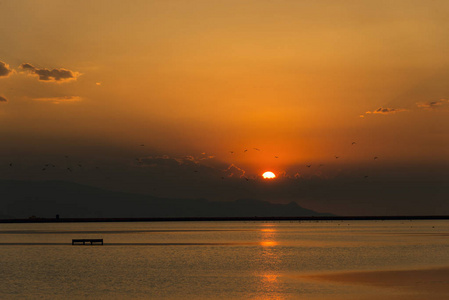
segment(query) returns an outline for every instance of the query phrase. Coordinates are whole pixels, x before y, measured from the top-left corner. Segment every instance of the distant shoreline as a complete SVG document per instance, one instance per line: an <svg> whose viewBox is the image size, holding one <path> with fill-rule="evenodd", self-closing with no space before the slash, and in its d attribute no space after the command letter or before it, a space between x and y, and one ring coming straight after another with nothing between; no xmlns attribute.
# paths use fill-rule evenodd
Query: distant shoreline
<svg viewBox="0 0 449 300"><path fill-rule="evenodd" d="M441 216L313 216L291 217L208 217L177 217L127 218L44 218L12 219L0 219L0 223L66 223L89 222L193 222L216 221L359 221L357 220L364 221L376 220L380 221L389 220L449 220L449 215L445 215Z"/></svg>

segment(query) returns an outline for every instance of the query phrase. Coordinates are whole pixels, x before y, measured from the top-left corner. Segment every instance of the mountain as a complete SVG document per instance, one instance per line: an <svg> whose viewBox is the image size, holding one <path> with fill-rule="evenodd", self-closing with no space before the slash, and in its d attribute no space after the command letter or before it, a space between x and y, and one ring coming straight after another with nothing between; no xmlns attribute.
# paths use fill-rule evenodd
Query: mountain
<svg viewBox="0 0 449 300"><path fill-rule="evenodd" d="M63 181L24 181L2 180L0 184L0 218L27 218L33 216L47 218L53 218L57 214L64 218L108 218L131 217L251 217L256 216L260 217L313 216L319 216L328 215L303 208L294 202L286 204L276 204L264 201L245 199L228 202L214 202L203 199L176 199L160 198L146 195L109 191L94 187Z"/></svg>

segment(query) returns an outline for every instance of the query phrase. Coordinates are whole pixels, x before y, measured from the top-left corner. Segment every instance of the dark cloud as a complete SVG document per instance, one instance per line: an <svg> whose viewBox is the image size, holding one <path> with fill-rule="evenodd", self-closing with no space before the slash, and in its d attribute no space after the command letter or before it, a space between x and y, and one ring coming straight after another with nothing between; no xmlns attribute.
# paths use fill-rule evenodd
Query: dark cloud
<svg viewBox="0 0 449 300"><path fill-rule="evenodd" d="M9 65L1 61L0 62L0 77L7 77L12 73L12 69L10 69Z"/></svg>
<svg viewBox="0 0 449 300"><path fill-rule="evenodd" d="M0 102L8 102L8 101L4 96L0 96Z"/></svg>
<svg viewBox="0 0 449 300"><path fill-rule="evenodd" d="M123 151L101 145L94 149L98 156L83 152L86 147L81 143L73 143L66 148L71 158L66 159L52 143L38 137L25 137L23 152L8 150L8 142L0 150L0 166L7 166L9 172L0 172L0 179L33 180L66 180L96 186L109 190L146 194L173 199L207 199L211 201L228 201L240 199L253 199L269 201L275 203L287 203L293 201L306 208L321 212L328 212L341 215L402 215L449 214L449 183L447 159L437 164L408 164L386 163L382 160L374 162L372 158L366 163L343 166L336 162L334 166L327 163L322 176L315 176L312 170L302 164L291 166L291 170L276 173L277 179L268 181L238 165L230 165L226 163L209 166L204 165L219 159L203 160L199 163L193 162L191 156L154 155L140 158L137 154L122 159ZM57 167L44 171L40 171L45 163L53 163ZM75 167L79 160L84 167ZM67 171L67 166L73 167L73 172ZM13 168L8 166L13 161ZM29 156L27 151L33 151ZM113 156L108 156L112 150Z"/></svg>
<svg viewBox="0 0 449 300"><path fill-rule="evenodd" d="M23 63L20 67L22 70L27 71L34 76L38 76L39 81L47 81L64 82L72 80L76 80L80 73L76 72L62 68L49 70L50 69L39 69L28 63Z"/></svg>

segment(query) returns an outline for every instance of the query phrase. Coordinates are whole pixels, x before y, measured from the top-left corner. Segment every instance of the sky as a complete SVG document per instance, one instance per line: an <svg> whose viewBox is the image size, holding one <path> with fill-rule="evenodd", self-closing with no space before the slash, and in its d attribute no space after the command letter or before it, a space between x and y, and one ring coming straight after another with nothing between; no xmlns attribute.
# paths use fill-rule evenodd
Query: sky
<svg viewBox="0 0 449 300"><path fill-rule="evenodd" d="M114 190L142 193L165 197L192 198L226 201L247 198L283 203L294 201L307 208L339 214L449 214L449 205L445 201L449 195L449 39L448 1L324 1L228 1L124 1L0 0L2 15L0 19L0 179L73 181ZM265 171L275 172L277 179L265 180L260 175Z"/></svg>

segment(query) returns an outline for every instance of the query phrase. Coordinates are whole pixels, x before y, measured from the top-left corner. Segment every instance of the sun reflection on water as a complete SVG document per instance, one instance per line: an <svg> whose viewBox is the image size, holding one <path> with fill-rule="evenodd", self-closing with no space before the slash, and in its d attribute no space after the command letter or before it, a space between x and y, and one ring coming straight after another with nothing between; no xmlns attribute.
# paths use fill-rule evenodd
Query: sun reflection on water
<svg viewBox="0 0 449 300"><path fill-rule="evenodd" d="M259 243L261 244L259 245L266 247L275 246L279 244L275 241L263 241Z"/></svg>
<svg viewBox="0 0 449 300"><path fill-rule="evenodd" d="M281 289L280 275L278 271L281 260L279 253L275 247L280 244L276 241L277 229L275 224L262 224L263 228L260 229L260 240L259 244L262 246L260 258L261 269L259 274L257 274L260 279L260 287L258 299L275 299L280 300L284 299L282 288Z"/></svg>

